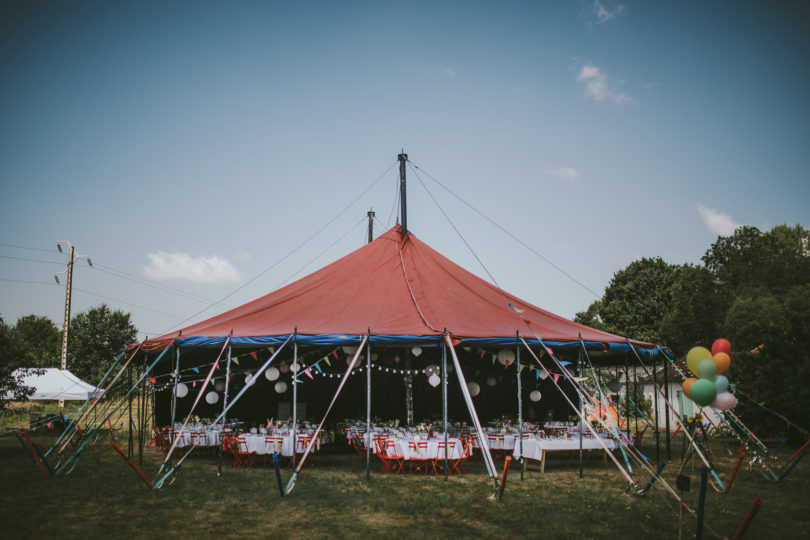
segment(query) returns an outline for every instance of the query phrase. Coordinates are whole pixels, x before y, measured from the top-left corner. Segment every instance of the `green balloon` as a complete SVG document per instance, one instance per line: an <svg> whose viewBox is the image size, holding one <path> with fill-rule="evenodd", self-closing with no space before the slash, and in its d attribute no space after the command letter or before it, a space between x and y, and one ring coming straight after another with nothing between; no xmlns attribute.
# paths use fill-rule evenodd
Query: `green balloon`
<svg viewBox="0 0 810 540"><path fill-rule="evenodd" d="M715 384L710 380L704 379L700 379L694 382L690 390L691 392L692 400L700 406L707 406L711 404L717 396L717 392Z"/></svg>
<svg viewBox="0 0 810 540"><path fill-rule="evenodd" d="M711 352L704 347L693 347L687 354L686 358L689 369L696 375L699 375L697 370L700 363L704 360L713 358Z"/></svg>
<svg viewBox="0 0 810 540"><path fill-rule="evenodd" d="M698 365L698 374L699 378L703 379L707 379L713 381L717 373L717 366L713 360L708 359L706 360L702 360Z"/></svg>

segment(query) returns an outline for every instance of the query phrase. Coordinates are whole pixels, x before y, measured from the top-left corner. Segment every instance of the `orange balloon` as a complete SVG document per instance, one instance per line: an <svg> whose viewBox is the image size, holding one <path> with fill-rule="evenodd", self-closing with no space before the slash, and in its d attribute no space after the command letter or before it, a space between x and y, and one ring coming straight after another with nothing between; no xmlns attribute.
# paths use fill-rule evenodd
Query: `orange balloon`
<svg viewBox="0 0 810 540"><path fill-rule="evenodd" d="M727 353L723 352L719 352L714 355L712 359L717 366L717 373L721 374L728 370L730 366L731 361L730 357Z"/></svg>
<svg viewBox="0 0 810 540"><path fill-rule="evenodd" d="M697 378L693 377L687 379L683 382L682 387L684 394L691 399L691 388L692 384L698 380Z"/></svg>

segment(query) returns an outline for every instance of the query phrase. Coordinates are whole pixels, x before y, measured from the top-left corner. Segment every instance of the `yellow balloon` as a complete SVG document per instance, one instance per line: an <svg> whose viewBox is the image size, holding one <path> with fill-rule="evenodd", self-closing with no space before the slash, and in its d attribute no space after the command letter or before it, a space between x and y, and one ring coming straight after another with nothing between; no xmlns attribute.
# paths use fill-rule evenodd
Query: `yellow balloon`
<svg viewBox="0 0 810 540"><path fill-rule="evenodd" d="M688 353L686 358L689 369L696 375L698 375L697 368L701 361L708 359L712 360L712 353L706 347L693 347Z"/></svg>

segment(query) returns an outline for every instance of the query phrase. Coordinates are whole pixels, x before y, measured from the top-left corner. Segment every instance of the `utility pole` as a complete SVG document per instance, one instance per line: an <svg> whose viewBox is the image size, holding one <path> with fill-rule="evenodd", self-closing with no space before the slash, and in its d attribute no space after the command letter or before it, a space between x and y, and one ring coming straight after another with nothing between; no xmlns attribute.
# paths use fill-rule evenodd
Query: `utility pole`
<svg viewBox="0 0 810 540"><path fill-rule="evenodd" d="M370 210L367 214L368 218L368 243L371 243L373 240L373 220L375 216L375 212L371 208Z"/></svg>
<svg viewBox="0 0 810 540"><path fill-rule="evenodd" d="M88 256L84 255L75 256L75 247L69 242L60 240L57 244L58 251L62 253L62 243L66 244L69 248L69 252L66 273L66 291L62 343L60 369L66 371L68 343L68 338L71 308L72 278L74 262L76 258L87 258L89 264L92 268L92 263ZM64 408L64 400L59 400L58 405L60 409ZM53 277L59 285L58 273Z"/></svg>
<svg viewBox="0 0 810 540"><path fill-rule="evenodd" d="M400 176L400 191L401 213L401 235L404 240L407 233L407 215L406 192L406 166L405 166L408 156L404 152L398 155Z"/></svg>

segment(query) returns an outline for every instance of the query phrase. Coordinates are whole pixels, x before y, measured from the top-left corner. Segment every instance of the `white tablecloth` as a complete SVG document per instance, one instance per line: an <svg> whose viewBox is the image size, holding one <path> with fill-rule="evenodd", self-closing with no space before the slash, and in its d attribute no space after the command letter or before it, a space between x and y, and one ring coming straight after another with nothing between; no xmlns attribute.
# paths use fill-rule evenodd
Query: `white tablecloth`
<svg viewBox="0 0 810 540"><path fill-rule="evenodd" d="M396 456L405 460L414 459L444 459L444 451L439 452L439 443L444 440L435 438L427 440L427 448L424 450L419 449L418 441L405 438L394 438L394 445ZM461 458L463 454L463 440L456 438L448 438L448 444L447 449L448 459L456 460ZM411 449L410 442L414 442L415 449Z"/></svg>
<svg viewBox="0 0 810 540"><path fill-rule="evenodd" d="M579 438L534 438L523 440L523 456L528 459L541 460L542 458L543 450L579 450L580 446L580 442ZM618 443L614 439L606 438L601 438L601 442L593 438L582 438L582 450L604 449L602 443L609 449L614 449L618 447ZM517 460L520 455L520 447L514 447L513 456Z"/></svg>
<svg viewBox="0 0 810 540"><path fill-rule="evenodd" d="M294 448L292 438L292 434L271 435L257 434L246 434L239 435L244 438L249 452L261 455L274 453L273 442L277 444L280 439L281 443L279 453L284 456L292 457ZM297 453L303 453L305 449L304 442L304 436L308 434L297 433L297 438L299 442ZM328 442L328 434L322 431L320 434L321 444ZM268 437L274 440L269 444L266 443ZM312 448L317 451L317 445Z"/></svg>
<svg viewBox="0 0 810 540"><path fill-rule="evenodd" d="M185 447L192 446L193 442L197 446L211 446L211 447L219 445L219 439L220 431L205 431L203 436L199 437L195 434L201 432L195 432L194 436L191 431L184 431L180 437L176 447Z"/></svg>

